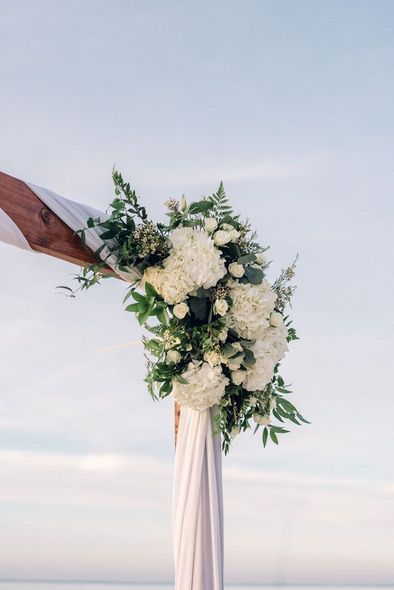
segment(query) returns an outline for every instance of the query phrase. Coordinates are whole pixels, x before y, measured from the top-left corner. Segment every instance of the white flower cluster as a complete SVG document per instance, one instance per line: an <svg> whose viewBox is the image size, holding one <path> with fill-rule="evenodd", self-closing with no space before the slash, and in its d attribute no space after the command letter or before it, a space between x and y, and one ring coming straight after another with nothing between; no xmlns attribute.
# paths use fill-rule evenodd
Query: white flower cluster
<svg viewBox="0 0 394 590"><path fill-rule="evenodd" d="M163 261L163 268L155 266L145 270L143 280L150 283L169 305L183 302L188 295L200 287L207 289L216 285L219 280L225 276L226 270L223 257L211 238L206 231L185 227L174 229L169 237L172 246L169 256Z"/></svg>
<svg viewBox="0 0 394 590"><path fill-rule="evenodd" d="M246 376L242 384L247 391L252 391L263 390L266 385L271 381L276 364L284 357L288 349L287 342L287 329L283 322L277 327L268 327L262 338L255 341L251 348L256 360L255 364L251 368L246 370Z"/></svg>
<svg viewBox="0 0 394 590"><path fill-rule="evenodd" d="M236 331L242 338L253 339L262 338L270 324L269 318L274 308L276 296L268 281L264 279L261 284L255 285L233 281L230 282L230 294L233 304L228 314L225 319L228 326Z"/></svg>
<svg viewBox="0 0 394 590"><path fill-rule="evenodd" d="M220 366L212 366L207 361L200 364L196 364L190 363L186 371L182 372L182 377L187 381L187 385L176 381L173 382L173 394L175 399L181 406L192 408L196 410L203 411L214 405L219 403L225 392L225 388L229 381L223 374Z"/></svg>

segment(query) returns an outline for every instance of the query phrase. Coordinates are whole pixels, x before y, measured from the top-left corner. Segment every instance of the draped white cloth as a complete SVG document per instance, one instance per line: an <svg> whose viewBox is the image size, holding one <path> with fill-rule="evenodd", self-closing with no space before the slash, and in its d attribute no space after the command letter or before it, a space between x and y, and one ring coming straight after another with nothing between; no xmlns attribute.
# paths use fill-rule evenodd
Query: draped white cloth
<svg viewBox="0 0 394 590"><path fill-rule="evenodd" d="M222 461L220 436L213 434L213 420L216 408L212 408L201 412L190 408L182 408L177 442L173 502L174 549L176 573L176 590L223 590L223 513L222 490Z"/></svg>
<svg viewBox="0 0 394 590"><path fill-rule="evenodd" d="M0 208L0 240L8 244L27 250L32 250L28 242L23 234L18 227L10 217L6 214L4 210Z"/></svg>
<svg viewBox="0 0 394 590"><path fill-rule="evenodd" d="M176 590L223 590L223 516L221 446L220 435L213 435L213 426L214 408L201 412L187 408L182 408L176 450L173 503L173 527L176 582ZM107 215L100 211L65 198L47 189L32 184L28 184L32 191L61 219L74 231L85 228L88 217L104 219ZM0 240L27 250L31 249L24 235L4 211L0 208ZM116 258L104 248L100 255L115 272L128 282L134 282L140 275L133 269L128 273L122 273L116 266ZM103 244L99 229L91 228L86 231L86 243L91 250L95 251Z"/></svg>

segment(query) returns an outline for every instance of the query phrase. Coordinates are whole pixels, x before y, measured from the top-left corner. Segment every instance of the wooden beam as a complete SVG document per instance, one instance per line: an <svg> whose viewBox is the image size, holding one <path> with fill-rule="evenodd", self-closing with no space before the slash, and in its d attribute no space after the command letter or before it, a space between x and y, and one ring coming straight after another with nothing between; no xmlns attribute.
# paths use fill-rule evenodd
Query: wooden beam
<svg viewBox="0 0 394 590"><path fill-rule="evenodd" d="M33 250L82 266L87 263L94 263L95 259L91 251L83 247L79 238L61 219L50 210L46 206L28 186L21 180L0 172L0 206L19 228L29 243ZM180 411L179 404L175 403L175 443L179 427ZM112 272L109 268L108 272Z"/></svg>
<svg viewBox="0 0 394 590"><path fill-rule="evenodd" d="M84 248L78 236L38 198L34 192L21 180L0 172L0 206L19 228L29 243L32 249L82 266L87 263L95 262L95 258L90 250Z"/></svg>

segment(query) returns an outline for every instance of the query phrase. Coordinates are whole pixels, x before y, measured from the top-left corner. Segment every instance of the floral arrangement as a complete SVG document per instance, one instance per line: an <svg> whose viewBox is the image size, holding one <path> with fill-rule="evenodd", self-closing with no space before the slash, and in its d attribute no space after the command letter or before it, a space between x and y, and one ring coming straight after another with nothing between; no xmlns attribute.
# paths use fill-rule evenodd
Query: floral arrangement
<svg viewBox="0 0 394 590"><path fill-rule="evenodd" d="M147 360L146 381L149 393L154 399L163 398L171 394L180 405L202 411L217 405L216 430L221 432L223 450L227 453L233 437L255 425L255 432L261 427L264 447L269 439L277 445L279 434L288 432L282 425L286 420L295 423L307 422L287 397L290 391L280 373L280 362L288 351L288 343L298 338L286 311L295 289L292 283L296 261L271 284L266 277L270 264L266 256L267 247L260 246L250 225L233 212L221 183L216 194L188 204L183 196L180 202L171 198L166 202L168 223L155 223L149 219L145 208L141 206L135 192L118 171L114 170L115 197L110 205L107 219L88 219L87 228L78 233L83 241L88 228L99 228L104 245L96 253L99 263L85 266L77 277L80 289L87 289L108 276L104 268L107 255L116 257L117 271L133 273L124 301L126 311L135 313L139 322L150 334L143 339Z"/></svg>

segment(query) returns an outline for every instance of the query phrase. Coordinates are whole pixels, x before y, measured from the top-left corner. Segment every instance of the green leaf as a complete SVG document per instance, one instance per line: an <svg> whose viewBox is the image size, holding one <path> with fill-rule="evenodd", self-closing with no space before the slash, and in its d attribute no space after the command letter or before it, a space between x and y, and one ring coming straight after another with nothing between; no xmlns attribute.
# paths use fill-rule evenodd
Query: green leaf
<svg viewBox="0 0 394 590"><path fill-rule="evenodd" d="M188 210L189 214L193 215L201 213L204 213L212 209L214 206L212 202L208 200L200 200L202 201L191 203Z"/></svg>
<svg viewBox="0 0 394 590"><path fill-rule="evenodd" d="M251 368L256 362L256 360L253 351L249 350L251 349L244 348L245 357L244 358L243 363L247 368Z"/></svg>
<svg viewBox="0 0 394 590"><path fill-rule="evenodd" d="M146 298L141 294L136 291L132 291L132 296L137 302L142 303L146 303Z"/></svg>
<svg viewBox="0 0 394 590"><path fill-rule="evenodd" d="M158 298L160 298L160 296L154 288L150 283L145 283L145 291L148 297L152 297L153 299Z"/></svg>
<svg viewBox="0 0 394 590"><path fill-rule="evenodd" d="M138 313L140 304L136 303L128 305L125 309L125 311L129 312L133 312Z"/></svg>
<svg viewBox="0 0 394 590"><path fill-rule="evenodd" d="M182 375L178 374L174 377L179 383L188 385L189 383Z"/></svg>
<svg viewBox="0 0 394 590"><path fill-rule="evenodd" d="M57 286L56 289L63 289L68 291L73 292L73 288L72 290L71 288L67 286L64 286L60 285L62 286Z"/></svg>
<svg viewBox="0 0 394 590"><path fill-rule="evenodd" d="M246 267L245 270L245 276L251 284L256 285L261 284L262 281L264 277L264 273L261 269L254 267Z"/></svg>
<svg viewBox="0 0 394 590"><path fill-rule="evenodd" d="M112 239L117 236L117 233L119 233L115 230L108 230L99 235L102 240L108 240Z"/></svg>
<svg viewBox="0 0 394 590"><path fill-rule="evenodd" d="M242 264L246 264L252 262L254 262L256 259L256 255L251 253L242 256L238 258L238 263Z"/></svg>
<svg viewBox="0 0 394 590"><path fill-rule="evenodd" d="M271 440L277 445L278 445L278 439L275 433L271 428L269 432Z"/></svg>
<svg viewBox="0 0 394 590"><path fill-rule="evenodd" d="M268 437L268 430L266 426L263 431L262 438L264 448L266 445Z"/></svg>
<svg viewBox="0 0 394 590"><path fill-rule="evenodd" d="M123 300L123 304L132 296L132 292L134 291L130 290L129 290L125 296Z"/></svg>

